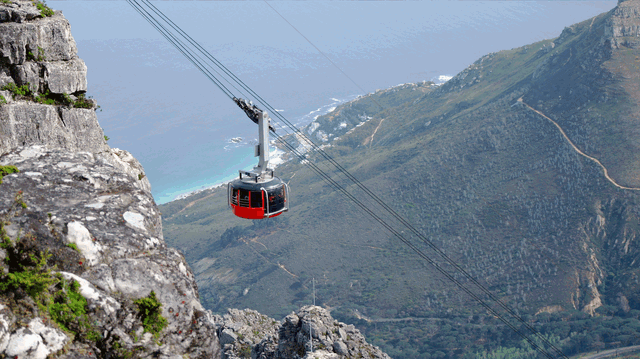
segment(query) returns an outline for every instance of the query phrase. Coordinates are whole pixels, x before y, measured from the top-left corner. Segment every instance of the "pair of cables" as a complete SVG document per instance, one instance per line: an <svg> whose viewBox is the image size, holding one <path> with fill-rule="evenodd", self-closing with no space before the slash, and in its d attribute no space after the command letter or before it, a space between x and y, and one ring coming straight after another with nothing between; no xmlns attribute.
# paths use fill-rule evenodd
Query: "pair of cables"
<svg viewBox="0 0 640 359"><path fill-rule="evenodd" d="M477 293L472 290L412 242L404 236L404 232L396 228L338 182L328 173L311 160L306 153L300 150L283 136L272 131L272 134L278 142L336 190L342 194L386 229L395 237L412 250L421 258L430 264L440 273L476 301L492 315L497 318L521 337L546 358L568 358L562 352L483 285L385 202L318 145L274 108L193 39L148 0L126 0L130 5L217 87L228 97L233 100L237 98L236 94L255 99L259 103L277 119L284 123L283 127L288 134L293 134L301 141L326 160L326 164L333 165L343 176L354 184L382 209L406 228L436 254L489 298L526 329L529 335L507 319ZM268 3L271 8L322 54L323 53ZM554 352L556 356L532 339L532 335ZM338 66L329 59L333 66ZM351 81L355 82L345 74Z"/></svg>

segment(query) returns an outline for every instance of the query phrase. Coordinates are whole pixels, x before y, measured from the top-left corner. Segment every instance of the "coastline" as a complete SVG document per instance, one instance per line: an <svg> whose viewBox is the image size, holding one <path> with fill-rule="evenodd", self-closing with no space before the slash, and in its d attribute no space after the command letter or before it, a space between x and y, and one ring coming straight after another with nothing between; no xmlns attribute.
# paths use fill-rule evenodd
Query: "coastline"
<svg viewBox="0 0 640 359"><path fill-rule="evenodd" d="M344 99L330 98L330 102L302 116L295 121L295 126L302 130L306 126L310 125L319 117L333 112L337 107L350 102L356 101L369 94L353 95ZM181 191L177 191L183 193L156 196L160 199L159 204L164 204L183 199L195 194L208 190L218 188L227 184L237 178L237 173L232 174L222 179L215 180L213 184L200 186L196 189L188 189ZM275 169L279 165L287 161L284 156L286 152L270 144L270 166ZM228 139L224 149L228 149L232 146L236 147L247 147L247 151L252 153L255 140L247 140L235 137ZM453 77L448 75L439 75L431 80L438 87ZM279 123L276 123L276 128L281 129L289 127L283 126ZM165 201L161 200L166 197L171 197L172 199ZM402 86L407 84L400 84L389 88L391 89L398 86ZM246 170L252 169L254 165L244 168ZM280 112L283 110L276 110ZM332 139L334 141L337 137Z"/></svg>
<svg viewBox="0 0 640 359"><path fill-rule="evenodd" d="M158 204L163 204L168 203L174 201L183 199L195 194L208 190L214 189L225 185L234 180L239 176L236 172L235 174L228 177L212 185L206 185L201 188L180 194L175 196L172 200ZM281 157L285 154L285 152L275 147L270 147L270 158L269 162L271 168L275 169L279 165L286 161ZM246 171L254 167L252 165L251 168L245 168Z"/></svg>
<svg viewBox="0 0 640 359"><path fill-rule="evenodd" d="M233 174L220 179L213 180L213 184L207 184L176 191L172 193L165 193L156 195L157 204L164 204L183 199L203 191L220 187L234 180L238 175L235 169ZM352 95L342 99L330 98L327 104L315 109L291 122L298 128L302 128L315 120L319 117L334 111L339 106L357 99L362 95ZM224 150L232 148L246 147L248 155L243 158L253 158L253 146L258 142L254 139L251 140L235 137L227 139ZM275 169L279 165L286 161L284 158L285 152L270 144L270 167ZM284 126L278 121L275 125L278 130L290 128L288 126ZM255 164L241 169L249 170L253 168ZM276 110L281 113L284 110ZM253 161L257 163L257 159Z"/></svg>

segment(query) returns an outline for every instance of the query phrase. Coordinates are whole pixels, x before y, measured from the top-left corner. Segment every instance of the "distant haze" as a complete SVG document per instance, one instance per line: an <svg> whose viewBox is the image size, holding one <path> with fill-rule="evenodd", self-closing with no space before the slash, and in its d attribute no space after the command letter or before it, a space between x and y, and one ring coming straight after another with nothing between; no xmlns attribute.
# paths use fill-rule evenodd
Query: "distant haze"
<svg viewBox="0 0 640 359"><path fill-rule="evenodd" d="M169 202L178 195L234 177L238 169L252 166L255 162L249 140L256 137L257 127L230 101L173 48L124 1L48 1L52 8L61 10L70 22L80 55L89 68L89 91L103 108L98 117L111 146L129 150L142 163L151 182L157 203ZM484 54L520 46L559 35L564 27L612 9L617 1L547 1L379 2L269 2L367 92L403 83L443 79L460 71ZM294 123L312 121L313 117L336 104L362 94L357 88L263 2L153 2L157 6L272 105ZM231 144L232 137L243 137L243 143Z"/></svg>

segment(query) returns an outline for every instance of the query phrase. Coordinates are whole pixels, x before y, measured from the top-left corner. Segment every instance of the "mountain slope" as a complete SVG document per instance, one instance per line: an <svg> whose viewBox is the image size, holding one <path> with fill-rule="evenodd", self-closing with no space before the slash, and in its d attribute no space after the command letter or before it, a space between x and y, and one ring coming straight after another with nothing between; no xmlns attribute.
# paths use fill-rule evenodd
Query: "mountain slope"
<svg viewBox="0 0 640 359"><path fill-rule="evenodd" d="M565 319L588 320L568 313L575 309L592 316L602 312L636 318L640 308L638 232L639 214L638 137L640 0L622 1L614 10L566 28L558 38L484 56L445 84L415 96L399 92L383 111L368 109L364 123L340 136L326 151L503 301L527 315L561 312ZM379 343L399 347L405 337L416 338L407 351L396 354L401 357L416 357L442 349L452 358L481 348L494 349L498 345L518 343L511 332L489 337L478 328L493 323L476 304L383 229L301 165L293 160L277 170L292 188L292 210L282 218L250 224L232 217L225 207L225 189L210 191L162 206L167 241L182 249L192 264L207 307L218 311L227 306L246 306L270 314L309 303L311 278L317 278L318 301L342 317L361 318L364 326L388 319L444 320L455 329L429 325L420 327L420 334L381 335ZM367 97L337 109L307 131L327 131L342 122L355 124L339 117L348 107L371 106ZM569 331L558 335L569 352L587 351L592 348L575 342ZM607 346L619 339L604 335L595 341ZM340 179L359 199L367 196ZM369 201L368 206L383 216L378 205ZM323 169L327 168L319 155L312 155ZM604 176L603 165L613 182ZM410 240L425 248L415 237ZM398 223L384 215L398 229Z"/></svg>

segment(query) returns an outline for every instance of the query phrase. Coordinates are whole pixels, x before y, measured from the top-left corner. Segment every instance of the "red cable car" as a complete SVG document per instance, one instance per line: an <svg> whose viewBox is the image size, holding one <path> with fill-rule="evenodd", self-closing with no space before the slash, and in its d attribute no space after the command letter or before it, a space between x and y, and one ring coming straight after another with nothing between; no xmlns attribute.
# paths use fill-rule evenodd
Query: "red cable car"
<svg viewBox="0 0 640 359"><path fill-rule="evenodd" d="M234 214L239 217L249 219L260 219L274 217L279 215L288 210L288 205L287 201L288 193L288 186L281 180L278 177L272 176L271 180L263 182L257 183L251 178L239 178L228 184L228 200Z"/></svg>
<svg viewBox="0 0 640 359"><path fill-rule="evenodd" d="M259 164L250 171L239 170L239 178L228 184L228 203L232 210L233 214L239 217L249 219L259 219L275 217L288 210L288 199L289 189L287 184L273 174L273 170L268 168L269 156L268 140L269 130L276 131L270 124L270 119L267 113L259 109L253 104L242 99L234 98L235 102L243 109L250 119L259 125L259 143L255 148L255 155L259 157Z"/></svg>

